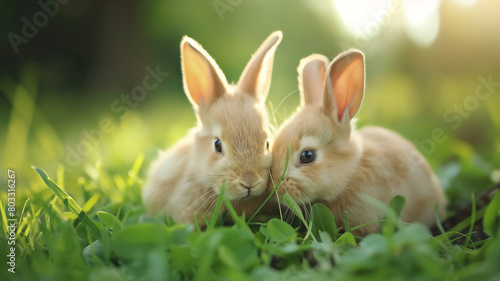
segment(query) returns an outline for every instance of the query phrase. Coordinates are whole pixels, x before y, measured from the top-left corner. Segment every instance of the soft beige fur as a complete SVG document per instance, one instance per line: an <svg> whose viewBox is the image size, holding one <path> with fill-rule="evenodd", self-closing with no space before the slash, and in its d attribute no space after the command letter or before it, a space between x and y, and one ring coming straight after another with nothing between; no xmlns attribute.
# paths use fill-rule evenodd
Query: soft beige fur
<svg viewBox="0 0 500 281"><path fill-rule="evenodd" d="M264 198L269 176L268 170L272 160L268 148L268 121L264 104L270 85L274 53L283 36L279 31L270 35L253 56L243 72L237 85L228 85L224 75L215 62L199 44L190 38L184 37L181 43L181 60L185 91L197 114L198 126L192 130L190 134L161 155L152 165L147 182L142 193L144 203L152 214L171 216L177 223L192 223L196 215L200 226L204 225L203 215L207 218L211 217L224 181L226 198L230 199L239 214L246 213L250 215L260 206ZM222 141L222 154L215 151L214 142L217 137Z"/></svg>
<svg viewBox="0 0 500 281"><path fill-rule="evenodd" d="M388 204L393 197L398 194L406 197L406 204L401 215L402 220L408 222L420 222L430 226L435 222L434 215L435 204L439 204L439 214L443 218L447 201L435 175L426 161L413 144L394 132L380 127L366 127L356 131L352 119L359 109L364 94L365 72L364 56L359 50L351 50L337 56L329 66L327 58L320 55L312 55L302 60L299 66L299 85L302 97L302 103L297 113L283 124L276 136L272 149L273 160L272 169L272 182L277 183L285 168L287 149L289 147L289 163L282 183L278 188L278 194L282 196L288 192L297 202L305 207L317 202L325 204L332 212L338 225L344 226L345 211L348 211L349 223L351 227L378 220L383 216L378 209L360 197L363 193ZM299 163L300 152L311 149L316 150L316 160L310 164ZM374 223L356 230L355 234L363 236L378 230L380 224ZM274 188L271 183L268 190Z"/></svg>

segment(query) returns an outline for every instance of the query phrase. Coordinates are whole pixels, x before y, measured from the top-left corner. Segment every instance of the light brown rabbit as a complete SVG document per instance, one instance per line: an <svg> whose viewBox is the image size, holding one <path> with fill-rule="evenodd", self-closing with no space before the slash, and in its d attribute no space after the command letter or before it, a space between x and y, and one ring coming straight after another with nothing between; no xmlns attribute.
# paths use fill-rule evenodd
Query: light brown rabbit
<svg viewBox="0 0 500 281"><path fill-rule="evenodd" d="M203 217L210 218L213 212L224 181L225 183L225 197L231 200L238 213L247 213L247 217L257 209L263 201L269 177L269 168L272 160L269 152L268 131L268 121L264 103L270 87L274 53L282 38L282 33L278 31L270 35L251 58L236 85L229 85L224 75L215 62L199 44L187 36L181 41L181 59L184 89L196 112L198 124L187 136L161 155L152 165L147 182L142 193L144 203L151 214L171 216L177 223L193 223L196 216L200 226L205 226Z"/></svg>
<svg viewBox="0 0 500 281"><path fill-rule="evenodd" d="M366 127L356 131L352 119L359 110L363 97L365 85L365 65L363 53L357 50L349 50L339 55L329 64L328 59L320 55L312 55L302 60L299 66L299 86L302 98L300 109L282 125L274 141L272 148L273 161L272 168L272 182L277 183L285 169L287 149L289 147L289 160L282 184L276 189L281 197L288 192L298 203L306 207L310 204L318 202L326 205L332 212L338 225L344 226L345 211L348 211L349 227L379 220L382 216L376 207L366 201L360 195L364 193L387 204L396 194L406 197L406 204L401 214L401 220L408 222L420 222L428 226L435 223L434 206L438 204L440 217L444 216L447 201L435 175L426 161L413 144L394 132L380 127ZM355 235L364 236L380 229L377 222L354 230ZM270 184L269 189L275 188Z"/></svg>

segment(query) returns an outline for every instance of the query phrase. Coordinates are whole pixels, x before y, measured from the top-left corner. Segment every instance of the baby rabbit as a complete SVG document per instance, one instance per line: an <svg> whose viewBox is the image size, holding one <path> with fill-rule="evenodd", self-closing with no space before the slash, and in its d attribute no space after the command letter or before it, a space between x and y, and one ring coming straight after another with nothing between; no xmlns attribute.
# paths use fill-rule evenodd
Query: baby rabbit
<svg viewBox="0 0 500 281"><path fill-rule="evenodd" d="M184 90L195 111L198 125L187 136L161 155L152 165L147 182L142 192L143 201L151 214L171 216L177 223L193 223L196 216L201 228L205 225L203 214L208 220L213 212L224 181L225 183L225 196L232 201L235 208L239 214L246 213L251 215L264 200L269 177L269 168L272 160L269 152L268 131L268 120L264 104L270 87L274 53L282 38L282 31L276 31L268 37L249 61L236 85L230 85L219 67L206 51L194 40L185 36L181 43L181 61Z"/></svg>
<svg viewBox="0 0 500 281"><path fill-rule="evenodd" d="M352 227L378 220L382 216L376 208L359 196L363 193L388 204L395 195L403 195L406 199L406 204L401 214L401 220L408 222L420 222L428 226L435 223L434 206L438 204L440 217L444 217L447 201L435 175L426 161L413 144L394 132L380 127L366 127L355 131L353 118L360 108L365 89L365 65L363 53L358 50L349 50L339 55L329 64L328 59L320 55L312 55L302 60L298 68L301 97L301 108L282 125L274 141L271 152L273 156L272 173L273 183L277 183L285 170L287 149L289 149L289 159L282 183L276 190L281 197L287 192L300 204L322 203L328 207L334 215L337 225L344 226L345 211L348 211L349 226ZM353 231L357 235L364 236L379 229L378 223L372 223ZM275 187L269 185L270 191Z"/></svg>

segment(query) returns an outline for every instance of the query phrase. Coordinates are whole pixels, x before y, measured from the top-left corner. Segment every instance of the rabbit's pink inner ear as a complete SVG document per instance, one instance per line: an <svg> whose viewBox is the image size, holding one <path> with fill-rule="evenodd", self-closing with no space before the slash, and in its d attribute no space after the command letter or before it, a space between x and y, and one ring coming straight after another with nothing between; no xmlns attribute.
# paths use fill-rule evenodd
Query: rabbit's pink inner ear
<svg viewBox="0 0 500 281"><path fill-rule="evenodd" d="M331 88L329 92L333 95L337 111L337 117L340 122L346 109L348 109L350 119L352 119L358 111L360 107L364 93L365 76L364 67L364 57L362 53L358 51L349 51L336 58L330 67L329 78L327 82Z"/></svg>
<svg viewBox="0 0 500 281"><path fill-rule="evenodd" d="M187 88L187 91L193 102L198 104L200 100L206 99L205 96L209 95L209 85L210 81L206 75L208 72L205 67L203 59L197 56L187 56L184 60L184 64L185 74L184 76Z"/></svg>
<svg viewBox="0 0 500 281"><path fill-rule="evenodd" d="M182 40L181 58L184 86L186 93L190 99L191 102L198 105L201 103L205 104L210 102L223 95L226 91L226 84L225 77L213 60L200 45L193 40L187 37Z"/></svg>

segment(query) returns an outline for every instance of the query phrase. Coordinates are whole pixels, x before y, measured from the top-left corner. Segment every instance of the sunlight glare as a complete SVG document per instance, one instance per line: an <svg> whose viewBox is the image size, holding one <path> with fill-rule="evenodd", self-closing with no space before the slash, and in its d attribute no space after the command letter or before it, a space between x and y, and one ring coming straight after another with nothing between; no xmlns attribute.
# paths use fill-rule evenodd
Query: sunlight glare
<svg viewBox="0 0 500 281"><path fill-rule="evenodd" d="M390 0L361 0L357 1L337 0L332 0L337 10L338 14L347 28L349 33L353 35L357 33L364 32L374 22L381 21L380 16L386 12Z"/></svg>
<svg viewBox="0 0 500 281"><path fill-rule="evenodd" d="M462 8L470 8L477 3L477 0L453 0L450 2L452 2L458 6Z"/></svg>
<svg viewBox="0 0 500 281"><path fill-rule="evenodd" d="M434 42L437 37L439 31L440 21L439 9L441 1L437 0L418 1L414 0L402 0L405 16L405 29L408 36L414 43L422 47L428 47Z"/></svg>

